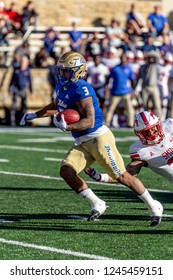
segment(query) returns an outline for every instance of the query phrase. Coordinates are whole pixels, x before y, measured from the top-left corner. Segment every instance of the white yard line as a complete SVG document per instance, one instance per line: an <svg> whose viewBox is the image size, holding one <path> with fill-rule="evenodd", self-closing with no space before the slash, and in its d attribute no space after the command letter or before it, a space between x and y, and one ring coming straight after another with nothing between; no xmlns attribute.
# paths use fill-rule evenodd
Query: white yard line
<svg viewBox="0 0 173 280"><path fill-rule="evenodd" d="M9 162L9 160L7 159L0 159L0 162L3 163Z"/></svg>
<svg viewBox="0 0 173 280"><path fill-rule="evenodd" d="M22 146L6 145L0 145L0 149L18 150L25 151L43 152L63 153L63 154L67 152L66 150L51 149L45 148L30 147Z"/></svg>
<svg viewBox="0 0 173 280"><path fill-rule="evenodd" d="M107 257L83 253L69 250L60 249L52 247L39 245L34 244L30 243L21 242L13 240L9 240L2 238L0 238L0 243L2 243L19 246L28 248L32 248L34 249L46 251L53 252L60 254L71 255L79 257L87 258L88 259L105 260L112 260L111 258L107 258Z"/></svg>
<svg viewBox="0 0 173 280"><path fill-rule="evenodd" d="M30 177L37 178L56 180L62 180L61 178L48 176L36 174L23 173L15 172L4 171L0 170L0 174L8 175L19 176Z"/></svg>
<svg viewBox="0 0 173 280"><path fill-rule="evenodd" d="M49 158L45 157L44 160L46 161L50 161L61 162L62 160L62 158Z"/></svg>
<svg viewBox="0 0 173 280"><path fill-rule="evenodd" d="M173 218L173 215L165 214L163 214L162 217L167 218Z"/></svg>
<svg viewBox="0 0 173 280"><path fill-rule="evenodd" d="M63 181L63 179L59 177L54 177L42 175L36 174L25 173L13 172L6 171L0 170L0 174L7 175L17 176L26 177L38 178L52 180ZM110 187L110 184L101 182L89 181L85 181L88 183L96 184L97 186L97 184L102 185L102 184L105 185L109 185ZM117 186L122 186L119 184L117 184Z"/></svg>
<svg viewBox="0 0 173 280"><path fill-rule="evenodd" d="M12 172L0 170L0 174L16 176L30 177L37 178L52 180L63 181L63 179L59 177L55 177L42 175L38 174L24 173L16 172ZM110 186L113 184L101 182L97 182L92 180L93 181L85 181L89 184L98 185L106 185ZM150 191L161 193L168 193L172 194L173 192L173 191L165 190L151 189L147 189ZM120 184L116 184L113 186L117 187L115 186L119 187L120 185L122 188L126 188L127 190L127 187Z"/></svg>
<svg viewBox="0 0 173 280"><path fill-rule="evenodd" d="M44 135L46 133L53 133L57 135L62 135L62 131L55 127L56 128L44 127L34 127L36 128L28 127L2 127L1 125L0 129L0 133L5 134L3 133L10 134L17 134L26 135L30 134L37 135ZM69 131L67 134L71 135Z"/></svg>

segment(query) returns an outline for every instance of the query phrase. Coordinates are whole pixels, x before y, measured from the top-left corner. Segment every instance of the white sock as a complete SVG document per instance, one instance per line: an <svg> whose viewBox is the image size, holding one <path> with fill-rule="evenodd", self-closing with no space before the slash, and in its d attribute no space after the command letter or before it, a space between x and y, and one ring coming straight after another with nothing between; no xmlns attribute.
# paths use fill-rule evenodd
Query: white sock
<svg viewBox="0 0 173 280"><path fill-rule="evenodd" d="M101 180L100 181L104 182L108 182L109 180L109 175L107 174L101 174Z"/></svg>
<svg viewBox="0 0 173 280"><path fill-rule="evenodd" d="M89 203L90 203L91 207L95 207L93 206L101 200L94 194L94 192L90 189L88 188L84 190L79 193L79 195L86 199Z"/></svg>
<svg viewBox="0 0 173 280"><path fill-rule="evenodd" d="M144 193L143 194L138 196L142 201L145 201L143 202L147 205L148 209L152 209L153 205L154 207L155 201L150 194L147 189L146 189Z"/></svg>

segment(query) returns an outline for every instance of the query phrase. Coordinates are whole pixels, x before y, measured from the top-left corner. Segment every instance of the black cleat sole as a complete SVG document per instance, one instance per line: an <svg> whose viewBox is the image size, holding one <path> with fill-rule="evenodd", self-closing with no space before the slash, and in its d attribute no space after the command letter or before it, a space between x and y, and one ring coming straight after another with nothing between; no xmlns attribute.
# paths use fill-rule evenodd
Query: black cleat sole
<svg viewBox="0 0 173 280"><path fill-rule="evenodd" d="M150 226L152 227L157 226L161 223L161 217L157 216L155 216L151 218L151 222Z"/></svg>
<svg viewBox="0 0 173 280"><path fill-rule="evenodd" d="M99 218L101 214L100 213L99 211L95 210L93 210L88 217L87 221L93 221Z"/></svg>

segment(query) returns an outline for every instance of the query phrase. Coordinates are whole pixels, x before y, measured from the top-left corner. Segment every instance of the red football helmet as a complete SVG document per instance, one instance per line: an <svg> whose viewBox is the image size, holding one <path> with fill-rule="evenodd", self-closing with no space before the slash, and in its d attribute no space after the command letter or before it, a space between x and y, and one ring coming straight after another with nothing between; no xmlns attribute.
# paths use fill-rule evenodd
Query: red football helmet
<svg viewBox="0 0 173 280"><path fill-rule="evenodd" d="M154 145L159 143L163 140L164 136L164 134L160 120L153 112L144 111L139 113L135 116L134 123L134 131L135 133L140 139L143 144Z"/></svg>

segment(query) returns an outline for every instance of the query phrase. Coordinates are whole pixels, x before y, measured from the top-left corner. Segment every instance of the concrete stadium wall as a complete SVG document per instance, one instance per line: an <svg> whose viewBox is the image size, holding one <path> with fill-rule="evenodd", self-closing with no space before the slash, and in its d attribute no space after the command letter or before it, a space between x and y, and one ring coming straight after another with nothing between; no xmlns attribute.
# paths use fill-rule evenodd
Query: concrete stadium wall
<svg viewBox="0 0 173 280"><path fill-rule="evenodd" d="M46 26L70 26L73 20L78 21L80 26L92 26L94 25L99 26L106 25L110 23L111 18L115 18L121 21L122 25L123 25L125 19L125 15L129 10L131 3L137 3L139 10L143 15L145 19L149 12L153 11L153 5L158 4L158 3L162 5L164 14L167 16L173 11L173 1L167 0L156 0L158 1L144 0L135 1L127 0L79 0L37 0L33 0L36 10L39 15L38 24ZM27 1L25 0L19 0L15 2L17 3L18 11L21 11L22 8ZM6 4L7 8L11 2L10 0L5 0L4 3Z"/></svg>
<svg viewBox="0 0 173 280"><path fill-rule="evenodd" d="M33 112L39 109L47 104L51 102L51 89L47 81L48 69L32 69L31 71L33 86L33 93L31 96L28 91L27 98L27 107L29 112ZM5 73L5 77L3 85L0 91L0 118L4 118L5 116L5 112L4 107L11 109L12 100L8 93L8 88L9 82L11 79L12 71L12 70L11 66L8 70L4 68L5 69L1 69L0 74L0 82ZM46 125L51 121L47 118L43 119L39 119L34 123L37 124Z"/></svg>

